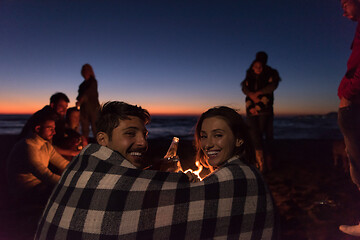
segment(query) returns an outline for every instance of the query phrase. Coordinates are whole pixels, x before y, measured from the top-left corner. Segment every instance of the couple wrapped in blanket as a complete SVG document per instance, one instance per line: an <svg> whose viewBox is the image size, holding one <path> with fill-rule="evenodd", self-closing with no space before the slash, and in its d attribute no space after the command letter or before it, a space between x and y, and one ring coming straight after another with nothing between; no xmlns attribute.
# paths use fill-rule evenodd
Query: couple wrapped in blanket
<svg viewBox="0 0 360 240"><path fill-rule="evenodd" d="M232 109L225 107L212 108L201 116L195 131L195 139L197 147L197 158L215 170L201 181L195 182L190 181L190 177L181 172L176 173L142 169L146 161L142 157L143 151L147 147L145 126L150 117L145 109L121 102L107 102L101 109L98 124L97 144L90 144L77 156L71 161L54 190L40 220L35 239L277 239L279 235L278 230L278 221L273 201L267 186L261 175L248 158L253 158L248 147L247 133L228 121L232 114L240 115ZM237 132L243 132L240 140ZM234 122L239 119L229 120Z"/></svg>

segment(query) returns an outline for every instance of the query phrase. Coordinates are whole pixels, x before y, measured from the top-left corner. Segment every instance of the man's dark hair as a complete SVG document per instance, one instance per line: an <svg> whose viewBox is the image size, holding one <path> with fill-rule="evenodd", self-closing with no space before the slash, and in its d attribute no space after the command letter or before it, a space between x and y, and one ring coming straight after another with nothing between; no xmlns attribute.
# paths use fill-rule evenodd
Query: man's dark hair
<svg viewBox="0 0 360 240"><path fill-rule="evenodd" d="M54 111L50 111L47 109L43 109L37 112L33 115L33 121L31 125L31 126L32 131L34 131L36 126L44 124L47 121L57 121L58 117L57 115Z"/></svg>
<svg viewBox="0 0 360 240"><path fill-rule="evenodd" d="M119 126L119 120L126 120L130 119L130 116L138 117L143 121L146 126L150 121L150 115L148 111L136 105L131 105L124 102L114 101L110 101L103 104L99 112L98 117L96 124L97 132L105 132L108 136L110 141L112 138L112 130Z"/></svg>
<svg viewBox="0 0 360 240"><path fill-rule="evenodd" d="M52 103L56 104L57 103L61 100L63 100L68 103L70 102L69 98L63 93L62 92L58 92L54 94L50 97L50 104Z"/></svg>
<svg viewBox="0 0 360 240"><path fill-rule="evenodd" d="M256 53L256 60L257 60L263 63L264 67L267 63L268 57L267 53L263 51L260 51Z"/></svg>

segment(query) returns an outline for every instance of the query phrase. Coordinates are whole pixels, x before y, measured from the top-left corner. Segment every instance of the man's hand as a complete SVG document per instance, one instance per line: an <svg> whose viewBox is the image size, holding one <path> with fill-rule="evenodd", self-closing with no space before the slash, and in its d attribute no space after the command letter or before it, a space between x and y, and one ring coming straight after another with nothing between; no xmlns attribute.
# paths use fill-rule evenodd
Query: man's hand
<svg viewBox="0 0 360 240"><path fill-rule="evenodd" d="M248 95L253 102L256 103L260 102L260 98L259 100L258 96L261 95L261 92L250 92Z"/></svg>
<svg viewBox="0 0 360 240"><path fill-rule="evenodd" d="M153 164L156 170L157 168L159 171L168 172L177 172L182 171L181 164L180 165L180 160L176 155L176 157L169 159L162 159L154 164Z"/></svg>
<svg viewBox="0 0 360 240"><path fill-rule="evenodd" d="M343 97L340 99L340 101L339 108L343 108L348 106L351 105L351 101Z"/></svg>

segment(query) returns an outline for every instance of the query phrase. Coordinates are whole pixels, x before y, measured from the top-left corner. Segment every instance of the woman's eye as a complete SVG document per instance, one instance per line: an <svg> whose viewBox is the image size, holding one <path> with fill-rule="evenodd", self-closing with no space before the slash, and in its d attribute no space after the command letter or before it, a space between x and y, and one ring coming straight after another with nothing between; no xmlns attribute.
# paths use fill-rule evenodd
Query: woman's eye
<svg viewBox="0 0 360 240"><path fill-rule="evenodd" d="M219 138L223 136L222 134L216 134L215 137Z"/></svg>
<svg viewBox="0 0 360 240"><path fill-rule="evenodd" d="M201 135L200 138L201 139L203 139L208 138L204 135Z"/></svg>

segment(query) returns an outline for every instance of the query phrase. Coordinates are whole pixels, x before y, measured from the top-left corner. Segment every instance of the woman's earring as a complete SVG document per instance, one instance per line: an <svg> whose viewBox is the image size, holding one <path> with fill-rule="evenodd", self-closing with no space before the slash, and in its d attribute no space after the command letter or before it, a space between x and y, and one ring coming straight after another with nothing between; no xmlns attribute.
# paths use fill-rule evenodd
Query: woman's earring
<svg viewBox="0 0 360 240"><path fill-rule="evenodd" d="M244 140L242 139L237 139L236 142L236 147L238 147L242 146L242 145L244 142Z"/></svg>

